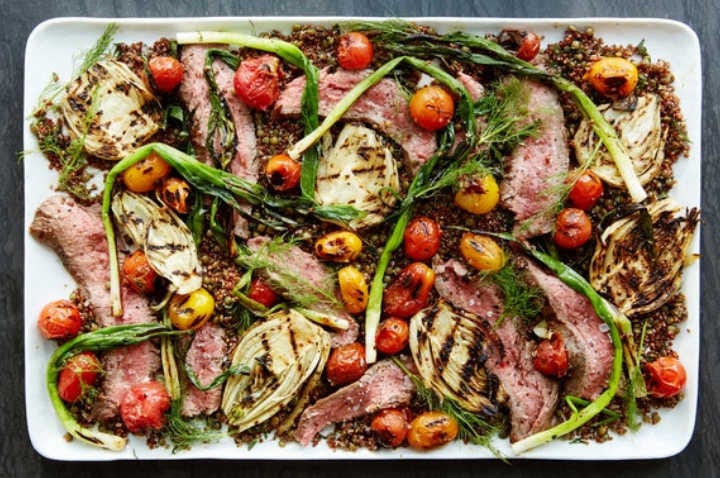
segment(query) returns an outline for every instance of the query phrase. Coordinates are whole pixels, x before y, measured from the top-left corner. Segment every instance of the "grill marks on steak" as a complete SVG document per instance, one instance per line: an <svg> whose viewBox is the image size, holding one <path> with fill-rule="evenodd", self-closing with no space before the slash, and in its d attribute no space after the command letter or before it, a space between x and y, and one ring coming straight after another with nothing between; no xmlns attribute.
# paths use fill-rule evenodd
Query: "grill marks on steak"
<svg viewBox="0 0 720 478"><path fill-rule="evenodd" d="M193 372L202 386L206 387L223 372L223 365L227 351L227 347L225 339L225 330L219 325L208 322L197 331L187 352L185 358L186 363ZM222 385L203 392L189 382L182 399L182 414L186 416L195 416L201 414L212 414L219 408L222 396Z"/></svg>
<svg viewBox="0 0 720 478"><path fill-rule="evenodd" d="M303 445L309 445L317 433L329 424L350 420L386 408L409 404L415 392L414 384L398 366L390 360L383 360L371 366L359 380L338 390L332 394L319 400L302 413L295 434L296 439Z"/></svg>
<svg viewBox="0 0 720 478"><path fill-rule="evenodd" d="M502 313L501 293L496 287L477 282L471 282L466 278L467 270L458 260L452 260L435 267L436 275L435 287L439 295L455 306L474 314L489 324L488 331L494 331L495 337L488 333L489 344L487 348L488 357L485 364L489 372L496 376L506 394L511 417L511 428L510 441L514 442L550 427L559 396L559 384L535 370L532 360L534 345L515 325L513 318L507 317L498 323Z"/></svg>
<svg viewBox="0 0 720 478"><path fill-rule="evenodd" d="M414 123L409 114L409 103L396 83L388 79L383 79L363 94L342 117L348 120L365 121L372 124L400 145L405 153L409 167L414 171L436 151L437 145L434 133L423 130ZM326 116L332 109L352 88L369 74L369 70L358 71L338 70L332 74L326 69L319 73L319 115ZM301 99L306 83L305 77L301 76L289 82L277 101L275 107L275 112L282 115L299 115L301 111Z"/></svg>
<svg viewBox="0 0 720 478"><path fill-rule="evenodd" d="M562 334L568 349L571 368L568 378L564 385L565 393L591 400L595 399L606 387L611 370L613 358L613 349L609 335L601 329L604 324L595 312L590 302L586 297L570 288L556 277L547 273L530 260L525 260L526 275L545 295L558 323L550 326Z"/></svg>
<svg viewBox="0 0 720 478"><path fill-rule="evenodd" d="M504 206L515 214L516 225L513 232L519 238L529 238L548 233L552 230L554 216L551 207L561 200L562 192L560 186L564 182L569 166L569 157L563 111L556 92L551 88L538 82L523 80L522 85L528 96L528 105L529 121L540 120L539 135L528 138L514 150L507 162L507 169L505 177L500 186L501 201Z"/></svg>
<svg viewBox="0 0 720 478"><path fill-rule="evenodd" d="M61 259L65 267L82 290L100 326L150 322L154 319L147 300L123 284L122 290L124 314L120 319L112 316L110 294L107 285L110 281L108 248L99 208L82 206L67 196L54 194L40 205L30 226L30 233L39 241L49 246ZM96 403L95 414L104 421L117 415L119 403L130 386L150 380L160 368L160 357L156 346L150 342L144 342L136 345L118 348L107 352L103 360L104 373L101 393Z"/></svg>

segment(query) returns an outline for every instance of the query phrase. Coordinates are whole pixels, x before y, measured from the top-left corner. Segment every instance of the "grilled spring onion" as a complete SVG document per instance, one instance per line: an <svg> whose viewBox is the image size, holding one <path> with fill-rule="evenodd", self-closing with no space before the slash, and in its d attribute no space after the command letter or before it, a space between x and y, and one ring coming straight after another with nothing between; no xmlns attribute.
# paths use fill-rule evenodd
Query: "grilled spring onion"
<svg viewBox="0 0 720 478"><path fill-rule="evenodd" d="M319 123L318 114L318 70L307 58L298 47L282 40L263 38L240 33L200 31L202 32L181 32L176 35L176 39L179 45L200 43L227 44L250 48L276 54L284 60L294 66L303 70L306 78L306 84L301 101L301 112L304 123L305 134L309 134L317 128ZM318 148L310 148L305 153L302 164L300 184L302 197L313 202L315 193L315 181L319 160L319 153Z"/></svg>
<svg viewBox="0 0 720 478"><path fill-rule="evenodd" d="M463 62L506 69L514 73L535 78L552 84L561 91L569 94L583 114L591 123L595 132L607 149L633 201L642 202L647 195L636 174L631 160L615 130L588 96L574 83L558 75L554 75L518 58L498 44L480 36L459 32L442 35L428 33L419 29L416 25L399 20L386 22L356 22L345 25L347 29L373 32L376 36L376 42L384 48L399 54L425 57L430 56L443 58L454 57ZM471 49L479 50L487 54L474 53Z"/></svg>
<svg viewBox="0 0 720 478"><path fill-rule="evenodd" d="M124 325L107 327L78 336L57 348L50 358L46 374L46 384L51 402L62 424L71 435L79 440L92 445L115 451L123 450L127 442L127 438L114 435L87 428L78 423L66 407L59 395L57 384L60 371L65 361L74 355L84 351L101 351L139 343L157 337L164 337L179 334L184 332L174 331L167 326L155 323Z"/></svg>
<svg viewBox="0 0 720 478"><path fill-rule="evenodd" d="M287 209L303 215L311 214L329 221L345 223L357 218L359 212L351 207L336 205L313 207L313 202L301 197L292 197L284 198L271 195L260 185L249 182L230 173L205 165L194 158L170 146L160 143L150 143L139 148L116 164L107 174L103 193L102 218L106 233L110 259L111 277L110 284L113 314L117 316L122 315L122 305L120 299L120 290L119 271L114 232L110 214L113 186L118 175L153 152L159 155L200 192L219 198L243 215L266 225L276 230L283 230L290 226L298 225L296 221L281 214ZM272 219L267 219L249 213L239 205L238 198L260 209Z"/></svg>

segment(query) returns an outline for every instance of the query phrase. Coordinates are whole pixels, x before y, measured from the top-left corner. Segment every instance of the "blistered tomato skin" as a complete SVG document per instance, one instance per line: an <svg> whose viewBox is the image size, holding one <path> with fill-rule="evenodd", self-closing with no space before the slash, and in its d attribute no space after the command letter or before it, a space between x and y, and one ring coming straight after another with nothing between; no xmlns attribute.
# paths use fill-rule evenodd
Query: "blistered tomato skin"
<svg viewBox="0 0 720 478"><path fill-rule="evenodd" d="M555 332L550 339L546 339L539 343L535 351L533 362L535 369L547 376L555 378L560 378L566 375L569 367L568 356L568 352L561 335Z"/></svg>
<svg viewBox="0 0 720 478"><path fill-rule="evenodd" d="M423 216L419 216L410 221L404 233L404 248L406 256L411 259L419 261L427 260L435 255L440 248L441 242L441 231L437 222L430 218Z"/></svg>
<svg viewBox="0 0 720 478"><path fill-rule="evenodd" d="M355 260L362 251L362 241L358 235L349 231L335 231L324 235L315 242L314 249L315 255L322 260L340 263L346 263Z"/></svg>
<svg viewBox="0 0 720 478"><path fill-rule="evenodd" d="M165 205L172 209L179 214L186 214L190 211L189 198L192 190L188 182L183 179L173 177L169 177L164 180L162 185L159 189L159 195Z"/></svg>
<svg viewBox="0 0 720 478"><path fill-rule="evenodd" d="M430 85L417 90L410 100L410 113L411 117L416 124L427 131L436 131L443 128L449 124L453 117L454 113L454 101L452 97L444 88L434 85Z"/></svg>
<svg viewBox="0 0 720 478"><path fill-rule="evenodd" d="M143 250L137 250L126 258L123 264L123 276L132 289L141 294L149 294L154 292L154 285L158 275L151 267Z"/></svg>
<svg viewBox="0 0 720 478"><path fill-rule="evenodd" d="M301 169L300 163L294 160L286 154L280 154L271 157L265 167L265 174L268 181L274 190L279 191L287 191L296 187L300 181Z"/></svg>
<svg viewBox="0 0 720 478"><path fill-rule="evenodd" d="M331 353L326 366L326 375L328 380L332 385L337 386L348 384L357 380L364 374L367 368L367 364L365 358L365 348L360 344L356 342L335 348Z"/></svg>
<svg viewBox="0 0 720 478"><path fill-rule="evenodd" d="M269 308L273 307L274 305L278 303L280 298L270 286L261 279L254 279L251 283L248 293L249 298Z"/></svg>
<svg viewBox="0 0 720 478"><path fill-rule="evenodd" d="M47 339L63 339L73 337L77 335L82 325L82 319L78 308L71 302L67 300L59 300L50 303L43 307L39 315L37 325L42 336Z"/></svg>
<svg viewBox="0 0 720 478"><path fill-rule="evenodd" d="M397 354L407 346L409 339L409 329L408 324L405 320L398 318L390 318L380 323L376 336L376 348L382 353L389 355Z"/></svg>
<svg viewBox="0 0 720 478"><path fill-rule="evenodd" d="M175 328L182 330L197 329L206 323L214 313L215 299L205 288L200 288L187 295L181 295L175 294L168 304L167 309L168 316Z"/></svg>
<svg viewBox="0 0 720 478"><path fill-rule="evenodd" d="M534 33L530 32L526 32L523 37L516 55L519 58L525 61L530 61L534 59L539 52L540 48L540 40L539 36Z"/></svg>
<svg viewBox="0 0 720 478"><path fill-rule="evenodd" d="M424 263L420 262L416 262L407 266L390 285L386 288L383 298L383 312L388 315L407 319L428 305L435 278L434 271Z"/></svg>
<svg viewBox="0 0 720 478"><path fill-rule="evenodd" d="M491 273L499 271L505 265L505 253L498 243L490 237L485 235L470 233L464 233L461 239L459 247L461 255L469 265L482 272Z"/></svg>
<svg viewBox="0 0 720 478"><path fill-rule="evenodd" d="M666 356L658 359L646 365L646 369L649 376L648 384L648 391L652 396L660 398L666 398L673 397L681 393L685 387L687 379L686 370L680 361L674 357Z"/></svg>
<svg viewBox="0 0 720 478"><path fill-rule="evenodd" d="M282 73L280 61L278 57L271 55L262 55L257 57L243 60L236 71L233 79L233 83L236 95L251 108L264 111L271 107L279 96L279 83Z"/></svg>
<svg viewBox="0 0 720 478"><path fill-rule="evenodd" d="M405 413L396 409L384 409L377 414L373 419L371 423L371 429L378 437L383 444L388 447L393 448L400 446L404 442L409 430L409 424Z"/></svg>
<svg viewBox="0 0 720 478"><path fill-rule="evenodd" d="M341 36L337 50L337 59L341 67L347 70L361 70L367 68L372 62L374 51L372 43L365 34L358 32L350 32Z"/></svg>
<svg viewBox="0 0 720 478"><path fill-rule="evenodd" d="M369 298L369 292L366 280L361 272L355 266L348 266L341 268L338 272L338 280L341 296L347 313L356 314L363 312L367 306Z"/></svg>
<svg viewBox="0 0 720 478"><path fill-rule="evenodd" d="M148 68L158 91L165 93L170 93L181 83L183 76L183 66L178 60L173 57L167 56L158 56L151 58L148 62Z"/></svg>
<svg viewBox="0 0 720 478"><path fill-rule="evenodd" d="M461 187L456 193L454 197L455 204L462 209L473 214L486 214L493 210L497 205L499 201L499 187L496 180L490 173L480 178L468 178L461 183Z"/></svg>
<svg viewBox="0 0 720 478"><path fill-rule="evenodd" d="M586 211L590 210L602 196L604 192L604 187L601 179L596 174L591 171L586 171L578 178L570 192L568 198L573 206Z"/></svg>
<svg viewBox="0 0 720 478"><path fill-rule="evenodd" d="M625 97L631 94L634 90L638 82L638 71L636 67L633 63L626 59L618 57L602 57L591 65L589 71L585 74L585 79L590 82L594 89L601 94L608 97Z"/></svg>
<svg viewBox="0 0 720 478"><path fill-rule="evenodd" d="M423 450L434 448L446 444L455 439L459 431L458 423L451 417L443 412L435 411L430 411L417 416L411 423L409 433L407 437L408 443L412 448Z"/></svg>
<svg viewBox="0 0 720 478"><path fill-rule="evenodd" d="M159 430L164 426L165 420L165 412L170 408L171 402L170 397L164 385L156 381L151 381L135 385L127 391L122 400L120 406L120 412L122 420L129 432L136 433L150 429Z"/></svg>
<svg viewBox="0 0 720 478"><path fill-rule="evenodd" d="M101 364L95 355L90 352L84 352L70 358L65 364L60 373L58 379L58 393L61 399L69 403L73 403L79 400L84 394L86 390L94 385L101 371Z"/></svg>
<svg viewBox="0 0 720 478"><path fill-rule="evenodd" d="M581 246L588 242L592 234L592 224L588 216L583 210L575 208L564 208L558 215L556 220L555 231L553 238L555 243L560 247L564 249L573 249Z"/></svg>
<svg viewBox="0 0 720 478"><path fill-rule="evenodd" d="M127 169L123 174L123 180L128 190L137 193L144 193L152 191L171 173L171 167L157 153L153 152L142 160Z"/></svg>

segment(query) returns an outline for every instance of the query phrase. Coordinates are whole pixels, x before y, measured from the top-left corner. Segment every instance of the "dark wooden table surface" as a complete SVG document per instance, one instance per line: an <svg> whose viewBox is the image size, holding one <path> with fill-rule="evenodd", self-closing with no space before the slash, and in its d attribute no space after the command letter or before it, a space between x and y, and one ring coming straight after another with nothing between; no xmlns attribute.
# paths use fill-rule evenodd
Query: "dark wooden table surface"
<svg viewBox="0 0 720 478"><path fill-rule="evenodd" d="M167 476L175 478L221 476L250 478L278 476L323 477L385 476L416 478L445 475L452 476L556 477L582 475L586 477L637 477L641 476L703 478L719 475L720 459L719 428L720 378L718 374L720 330L715 313L720 310L718 260L720 229L717 225L720 157L720 72L717 64L720 53L720 31L717 1L713 0L682 1L584 0L525 1L497 0L443 2L439 0L360 1L356 0L311 0L304 2L283 0L207 1L175 1L120 0L109 2L74 0L53 1L25 0L0 0L0 156L6 164L0 171L0 218L0 224L4 232L0 237L0 352L4 358L0 363L0 477L30 476L89 477ZM24 46L29 33L39 23L47 18L64 16L129 17L258 15L301 15L316 15L558 17L602 16L671 18L687 23L698 33L703 53L703 150L702 326L701 377L698 418L693 439L685 451L675 457L662 460L631 462L542 462L518 461L509 466L498 462L479 461L429 462L273 462L203 461L90 463L86 464L55 462L40 457L31 447L26 428L24 401L22 278L23 274L22 236L23 182L22 169L15 157L22 148L22 95Z"/></svg>

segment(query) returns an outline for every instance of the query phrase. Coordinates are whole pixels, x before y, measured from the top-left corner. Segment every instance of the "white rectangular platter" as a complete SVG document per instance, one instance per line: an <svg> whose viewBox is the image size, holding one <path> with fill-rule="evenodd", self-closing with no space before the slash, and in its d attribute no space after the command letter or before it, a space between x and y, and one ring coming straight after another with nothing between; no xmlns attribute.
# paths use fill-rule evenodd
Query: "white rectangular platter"
<svg viewBox="0 0 720 478"><path fill-rule="evenodd" d="M109 21L117 22L120 27L115 39L120 42L153 41L163 36L172 37L178 31L219 30L255 33L276 29L287 33L294 24L333 24L349 19L321 17L235 18L95 19L79 18L54 19L40 24L30 35L26 47L24 95L24 149L29 152L24 161L25 193L25 299L25 334L26 408L29 433L34 448L45 457L61 460L176 459L182 458L304 460L345 459L463 459L494 458L487 449L456 442L430 452L417 452L407 448L379 451L362 450L351 452L329 449L324 443L305 448L293 443L280 448L273 439L258 444L250 450L244 446L237 447L230 438L215 444L194 446L191 450L173 454L167 448L149 449L142 439L132 438L124 452L112 452L64 440L65 433L50 404L45 385L46 363L56 344L42 339L36 327L38 313L46 302L67 297L76 286L54 253L31 238L27 230L38 204L53 192L56 176L38 150L37 143L29 129L29 117L41 92L55 71L63 80L69 80L76 60L96 41ZM568 19L428 18L411 19L442 32L459 29L483 34L509 28L529 29L544 37L543 44L558 41L568 26L591 27L608 43L637 44L643 39L651 56L669 61L675 76L675 85L687 123L691 149L689 157L680 159L675 166L677 184L672 196L682 204L699 207L701 184L701 65L698 37L686 25L670 20L589 18ZM629 432L606 443L574 444L560 440L523 454L519 458L578 460L616 460L667 457L681 452L691 439L695 422L698 388L700 300L699 263L695 262L685 270L683 290L687 297L689 317L676 341L676 349L688 371L688 381L684 400L674 409L661 412L662 421L655 426L645 425L636 433ZM495 445L505 457L514 458L506 440L496 440ZM692 252L699 252L699 231L693 243Z"/></svg>

